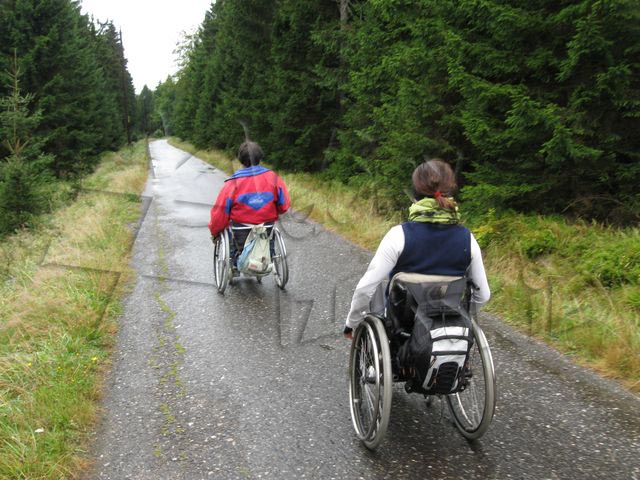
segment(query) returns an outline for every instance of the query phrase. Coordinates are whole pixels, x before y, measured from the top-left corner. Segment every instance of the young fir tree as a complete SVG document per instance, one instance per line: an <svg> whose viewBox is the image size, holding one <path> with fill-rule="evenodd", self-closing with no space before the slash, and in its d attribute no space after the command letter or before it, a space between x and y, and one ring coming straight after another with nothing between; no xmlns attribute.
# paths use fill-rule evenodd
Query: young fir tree
<svg viewBox="0 0 640 480"><path fill-rule="evenodd" d="M42 173L51 162L53 157L42 153L43 140L34 135L40 119L40 112L30 113L28 106L34 97L30 95L22 96L19 83L20 72L16 56L12 70L7 75L7 88L10 94L0 99L0 141L9 154L0 161L0 237L26 225L34 215L42 209L42 199L38 192L40 184L44 181Z"/></svg>

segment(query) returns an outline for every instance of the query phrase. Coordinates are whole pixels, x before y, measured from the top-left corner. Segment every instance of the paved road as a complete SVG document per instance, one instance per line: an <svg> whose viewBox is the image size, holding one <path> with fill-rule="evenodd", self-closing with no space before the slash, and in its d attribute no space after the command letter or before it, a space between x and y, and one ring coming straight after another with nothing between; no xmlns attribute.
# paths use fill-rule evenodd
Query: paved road
<svg viewBox="0 0 640 480"><path fill-rule="evenodd" d="M492 428L479 442L469 443L458 434L438 400L428 409L419 396L405 394L401 385L394 386L392 416L387 438L377 453L370 453L357 442L350 422L346 379L348 346L339 333L353 288L372 255L294 214L283 221L292 275L286 292L280 292L270 276L260 285L248 278L219 296L212 284L211 261L212 248L206 226L209 208L226 175L161 140L151 143L152 171L145 195L153 198L134 246L133 262L137 275L135 286L125 302L113 372L106 389L105 417L96 438L96 465L88 478L109 479L323 479L431 478L436 479L581 479L612 478L640 480L640 399L572 364L553 351L485 315L482 320L491 344L498 373L499 401Z"/></svg>

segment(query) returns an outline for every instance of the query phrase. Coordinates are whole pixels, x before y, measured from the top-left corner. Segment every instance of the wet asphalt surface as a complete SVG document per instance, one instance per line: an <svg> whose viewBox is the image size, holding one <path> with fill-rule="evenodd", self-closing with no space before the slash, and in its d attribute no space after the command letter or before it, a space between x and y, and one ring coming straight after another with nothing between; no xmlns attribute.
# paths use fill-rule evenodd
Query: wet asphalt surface
<svg viewBox="0 0 640 480"><path fill-rule="evenodd" d="M302 214L287 214L281 224L288 250L290 277L286 291L280 291L270 276L259 285L253 278L241 279L220 296L213 285L212 246L207 227L209 209L226 175L161 140L151 143L152 167L145 195L148 207L134 246L133 265L138 275L124 305L113 369L106 388L103 421L95 435L95 464L88 479L332 479L432 478L437 479L586 479L607 478L640 480L640 399L572 363L551 349L514 331L495 318L484 315L480 319L491 345L498 378L498 404L492 427L481 440L469 443L455 429L443 403L437 400L428 408L421 396L405 394L401 384L394 385L390 426L385 440L376 453L369 452L355 437L349 414L347 382L348 343L340 334L354 286L373 255L303 218Z"/></svg>

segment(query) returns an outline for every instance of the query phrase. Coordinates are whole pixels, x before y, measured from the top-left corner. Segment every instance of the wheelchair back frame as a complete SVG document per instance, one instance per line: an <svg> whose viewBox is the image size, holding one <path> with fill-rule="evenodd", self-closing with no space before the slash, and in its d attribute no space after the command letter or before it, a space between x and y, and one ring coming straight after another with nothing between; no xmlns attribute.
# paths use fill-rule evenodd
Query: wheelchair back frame
<svg viewBox="0 0 640 480"><path fill-rule="evenodd" d="M235 265L236 259L240 258L246 244L246 241L253 228L257 226L263 226L267 229L269 242L271 246L271 254L273 257L273 243L275 227L273 223L267 223L258 225L250 224L233 224L229 226L230 238L236 250L231 252L231 260ZM269 275L270 271L263 274L246 272L245 275L251 275L259 277Z"/></svg>
<svg viewBox="0 0 640 480"><path fill-rule="evenodd" d="M242 253L247 237L252 228L259 225L249 224L231 224L229 228L231 238L237 251L237 255ZM266 223L262 226L266 227L268 232L270 242L273 238L274 234L274 223Z"/></svg>

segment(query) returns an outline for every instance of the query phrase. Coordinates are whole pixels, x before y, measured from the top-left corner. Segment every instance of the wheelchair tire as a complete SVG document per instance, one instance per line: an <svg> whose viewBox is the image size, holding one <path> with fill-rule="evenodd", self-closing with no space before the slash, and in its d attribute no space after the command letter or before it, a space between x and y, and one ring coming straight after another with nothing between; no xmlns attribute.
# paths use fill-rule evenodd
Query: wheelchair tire
<svg viewBox="0 0 640 480"><path fill-rule="evenodd" d="M486 432L490 425L493 417L496 403L496 380L493 362L489 345L482 330L474 319L473 328L474 344L469 356L469 369L470 373L468 386L462 391L451 395L447 395L446 399L455 424L463 436L470 440L478 439Z"/></svg>
<svg viewBox="0 0 640 480"><path fill-rule="evenodd" d="M288 281L289 275L286 248L280 231L274 227L274 254L273 258L275 282L280 289L284 289Z"/></svg>
<svg viewBox="0 0 640 480"><path fill-rule="evenodd" d="M350 375L349 390L351 415L354 428L358 437L368 449L373 450L379 446L386 433L390 417L392 393L392 384L391 357L388 338L381 320L374 315L367 315L364 320L354 332L350 355L349 371Z"/></svg>
<svg viewBox="0 0 640 480"><path fill-rule="evenodd" d="M223 294L230 281L232 274L231 269L229 239L226 231L220 234L214 243L213 265L214 275L216 286L219 293Z"/></svg>

